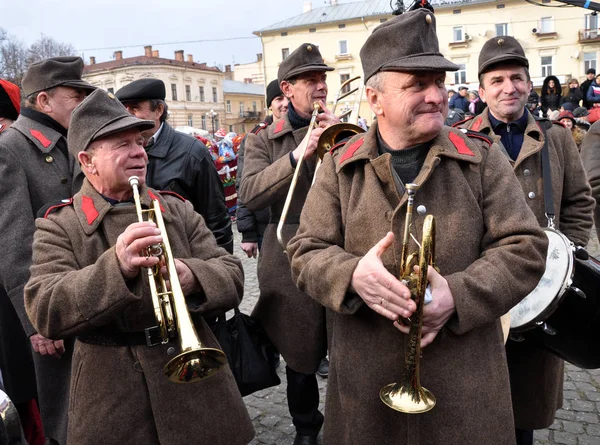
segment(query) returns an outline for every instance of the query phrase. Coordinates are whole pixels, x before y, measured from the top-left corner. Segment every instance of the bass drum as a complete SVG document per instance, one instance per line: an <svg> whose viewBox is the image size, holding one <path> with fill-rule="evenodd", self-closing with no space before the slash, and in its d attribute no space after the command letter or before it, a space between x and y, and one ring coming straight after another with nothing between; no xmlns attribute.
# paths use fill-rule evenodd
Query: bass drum
<svg viewBox="0 0 600 445"><path fill-rule="evenodd" d="M591 256L586 260L575 258L573 245L562 233L546 227L545 232L549 240L546 271L537 287L515 307L510 311L511 319L511 339L535 343L580 368L593 369L600 368L600 262Z"/></svg>

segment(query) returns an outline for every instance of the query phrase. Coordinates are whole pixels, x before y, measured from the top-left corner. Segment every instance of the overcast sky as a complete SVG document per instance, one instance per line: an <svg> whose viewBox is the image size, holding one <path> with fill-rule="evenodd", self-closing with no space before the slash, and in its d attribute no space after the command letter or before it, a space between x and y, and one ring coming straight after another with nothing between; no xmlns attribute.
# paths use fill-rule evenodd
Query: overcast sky
<svg viewBox="0 0 600 445"><path fill-rule="evenodd" d="M114 50L123 49L123 58L144 55L143 45L153 45L153 49L159 49L161 57L174 58L174 51L182 49L186 55L193 54L195 61L222 65L254 62L257 53L262 52L260 40L252 32L302 13L304 0L82 0L0 0L0 26L28 45L44 34L64 43L71 43L87 62L90 56L96 56L96 63L111 60ZM313 8L329 5L329 0L312 0ZM219 42L190 43L210 39L233 39ZM339 0L340 4L359 0ZM239 37L246 39L232 40Z"/></svg>

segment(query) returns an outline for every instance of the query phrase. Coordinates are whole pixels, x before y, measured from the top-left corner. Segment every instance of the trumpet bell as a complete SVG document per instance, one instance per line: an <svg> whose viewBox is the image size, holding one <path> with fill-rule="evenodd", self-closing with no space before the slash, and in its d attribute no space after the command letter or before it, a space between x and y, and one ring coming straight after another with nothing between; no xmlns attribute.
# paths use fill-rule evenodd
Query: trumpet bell
<svg viewBox="0 0 600 445"><path fill-rule="evenodd" d="M182 352L167 363L164 368L164 373L169 380L175 383L192 383L210 377L218 372L227 362L226 356L221 350L212 348L202 348Z"/></svg>
<svg viewBox="0 0 600 445"><path fill-rule="evenodd" d="M359 126L354 124L342 122L332 125L324 130L319 138L317 148L317 153L320 159L323 159L324 155L340 142L357 134L363 133L366 131Z"/></svg>
<svg viewBox="0 0 600 445"><path fill-rule="evenodd" d="M395 383L384 386L380 391L380 399L389 407L397 411L409 414L415 414L424 413L431 410L436 405L436 397L428 390L420 385L416 393L411 393L412 389L403 387Z"/></svg>

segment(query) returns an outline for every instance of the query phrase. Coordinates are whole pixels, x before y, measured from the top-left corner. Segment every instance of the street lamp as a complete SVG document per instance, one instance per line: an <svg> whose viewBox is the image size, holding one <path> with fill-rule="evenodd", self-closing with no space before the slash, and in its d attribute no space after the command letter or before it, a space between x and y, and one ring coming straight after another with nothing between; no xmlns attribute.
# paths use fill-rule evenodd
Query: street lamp
<svg viewBox="0 0 600 445"><path fill-rule="evenodd" d="M219 115L214 110L214 109L211 109L210 111L205 114L211 119L212 127L212 133L214 137L215 131L215 117Z"/></svg>

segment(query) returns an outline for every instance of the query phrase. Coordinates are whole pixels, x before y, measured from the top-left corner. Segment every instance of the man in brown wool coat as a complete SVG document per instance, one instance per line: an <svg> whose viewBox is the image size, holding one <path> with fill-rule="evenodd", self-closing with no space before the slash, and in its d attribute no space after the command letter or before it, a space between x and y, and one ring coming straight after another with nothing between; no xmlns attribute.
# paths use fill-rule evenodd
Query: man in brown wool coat
<svg viewBox="0 0 600 445"><path fill-rule="evenodd" d="M515 38L508 36L497 36L486 42L479 56L479 93L488 106L483 113L460 125L466 128L482 132L497 142L512 166L528 204L542 227L548 226L544 195L542 168L542 148L547 140L552 188L552 198L555 216L554 225L577 246L586 246L590 235L594 202L577 147L569 131L560 124L541 119L535 119L525 107L532 87L528 70L529 64L522 47ZM546 428L553 424L556 411L562 407L564 371L564 360L533 344L531 340L517 341L509 339L506 348L510 379L517 440L517 445L533 445L533 430Z"/></svg>
<svg viewBox="0 0 600 445"><path fill-rule="evenodd" d="M217 348L218 344L201 315L227 310L239 305L243 292L243 273L240 261L217 246L215 238L190 203L172 194L163 194L144 186L147 158L140 130L150 129L155 123L133 117L112 94L97 89L73 111L68 142L71 154L77 158L86 177L80 192L71 199L49 209L45 217L37 220L30 280L24 289L27 313L36 329L49 338L77 337L74 349L67 443L71 445L112 444L177 445L194 443L223 445L246 444L254 437L253 427L231 372L227 366L208 378L188 384L175 384L165 377L163 367L180 349L177 339L149 348L144 330L156 325L148 281L141 268L154 266L159 258L145 255L146 248L162 241L162 236L155 223L138 221L128 177L139 177L141 203L146 209L154 198L159 201L180 282L200 340L206 347Z"/></svg>
<svg viewBox="0 0 600 445"><path fill-rule="evenodd" d="M293 274L300 289L334 311L324 434L325 443L348 445L412 444L515 445L508 373L499 318L534 288L543 273L548 241L521 193L510 166L497 145L478 134L467 134L443 125L448 109L444 72L459 69L439 53L434 14L422 9L393 18L375 29L361 50L367 98L378 121L365 134L359 134L326 156L303 209L298 232L288 245ZM411 233L420 240L426 213L436 217L435 262L441 273L430 267L427 274L433 300L424 306L421 345L425 346L420 363L420 383L438 399L434 409L422 414L405 414L389 408L379 399L380 388L400 379L405 357L408 328L397 323L398 317L413 317L416 306L407 287L398 279L407 200L406 184L417 183Z"/></svg>

